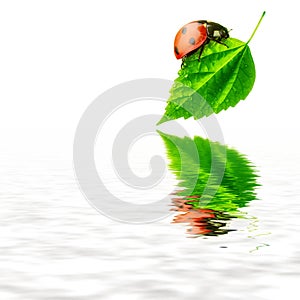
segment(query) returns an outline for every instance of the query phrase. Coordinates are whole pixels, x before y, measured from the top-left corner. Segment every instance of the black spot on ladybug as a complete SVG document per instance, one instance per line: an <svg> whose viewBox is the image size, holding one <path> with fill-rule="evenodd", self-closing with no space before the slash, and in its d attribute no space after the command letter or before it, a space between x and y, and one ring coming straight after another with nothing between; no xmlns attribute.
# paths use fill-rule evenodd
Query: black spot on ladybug
<svg viewBox="0 0 300 300"><path fill-rule="evenodd" d="M195 39L193 37L189 39L189 43L192 45L196 44L195 43Z"/></svg>
<svg viewBox="0 0 300 300"><path fill-rule="evenodd" d="M177 55L179 55L179 51L177 47L175 47L174 50Z"/></svg>
<svg viewBox="0 0 300 300"><path fill-rule="evenodd" d="M184 26L182 29L182 34L186 34L187 30L186 26L185 28Z"/></svg>

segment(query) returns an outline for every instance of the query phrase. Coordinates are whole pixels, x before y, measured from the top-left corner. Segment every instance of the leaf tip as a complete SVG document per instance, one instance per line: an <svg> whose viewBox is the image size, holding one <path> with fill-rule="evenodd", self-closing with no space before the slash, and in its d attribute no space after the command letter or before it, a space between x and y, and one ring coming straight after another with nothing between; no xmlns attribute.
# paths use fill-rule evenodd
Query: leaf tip
<svg viewBox="0 0 300 300"><path fill-rule="evenodd" d="M163 123L164 123L170 120L170 118L168 116L164 115L156 124L157 126L162 124Z"/></svg>

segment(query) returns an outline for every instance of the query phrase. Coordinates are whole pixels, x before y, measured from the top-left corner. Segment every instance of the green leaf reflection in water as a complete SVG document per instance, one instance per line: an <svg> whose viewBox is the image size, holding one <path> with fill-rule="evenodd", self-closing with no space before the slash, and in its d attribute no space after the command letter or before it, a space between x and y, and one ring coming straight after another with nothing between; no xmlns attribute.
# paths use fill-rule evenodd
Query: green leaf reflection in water
<svg viewBox="0 0 300 300"><path fill-rule="evenodd" d="M256 199L255 188L259 185L257 182L257 175L254 167L248 159L237 151L219 143L210 141L201 137L197 136L192 139L188 137L183 138L159 132L165 144L170 168L178 180L178 188L172 200L175 209L179 214L174 217L173 223L188 223L190 226L188 233L196 235L216 235L225 234L236 229L228 229L228 221L234 218L243 218L245 214L239 209L246 206L251 201ZM208 201L203 201L203 192L205 193L212 168L212 159L217 160L219 165L225 167L223 176L219 185L215 187L216 191L213 197ZM226 153L226 155L221 155L216 157L216 153ZM211 147L214 147L214 158L212 155Z"/></svg>

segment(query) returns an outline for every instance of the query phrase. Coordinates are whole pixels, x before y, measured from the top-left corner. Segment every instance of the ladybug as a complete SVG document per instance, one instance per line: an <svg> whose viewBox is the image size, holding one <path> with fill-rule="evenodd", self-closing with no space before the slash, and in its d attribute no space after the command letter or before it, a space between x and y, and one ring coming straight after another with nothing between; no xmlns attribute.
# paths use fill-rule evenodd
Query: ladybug
<svg viewBox="0 0 300 300"><path fill-rule="evenodd" d="M221 41L229 37L228 29L221 25L217 23L204 20L200 20L191 22L183 26L178 32L175 37L174 44L174 53L177 59L183 58L194 51L200 48L199 60L205 46L212 40L225 46L229 47Z"/></svg>

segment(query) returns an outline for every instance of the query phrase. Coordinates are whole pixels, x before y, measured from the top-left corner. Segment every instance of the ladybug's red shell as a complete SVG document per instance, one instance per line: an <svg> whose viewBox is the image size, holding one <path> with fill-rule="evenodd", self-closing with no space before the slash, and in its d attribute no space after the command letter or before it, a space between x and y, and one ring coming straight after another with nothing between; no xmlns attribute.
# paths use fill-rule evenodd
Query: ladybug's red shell
<svg viewBox="0 0 300 300"><path fill-rule="evenodd" d="M201 21L194 21L187 24L181 28L178 32L175 37L174 46L174 52L177 59L179 59L183 57L194 50L198 48L205 43L205 42L207 38L207 32L206 23L202 23Z"/></svg>

